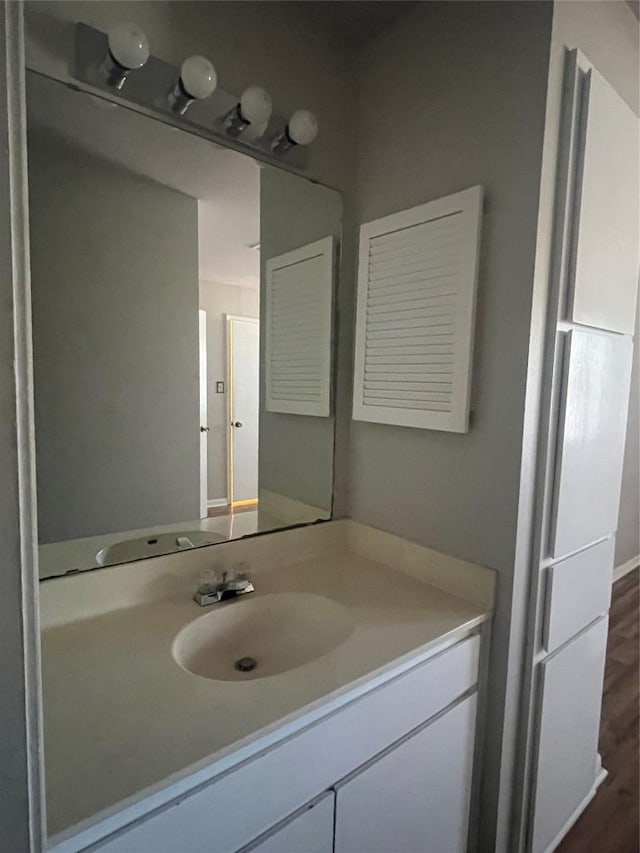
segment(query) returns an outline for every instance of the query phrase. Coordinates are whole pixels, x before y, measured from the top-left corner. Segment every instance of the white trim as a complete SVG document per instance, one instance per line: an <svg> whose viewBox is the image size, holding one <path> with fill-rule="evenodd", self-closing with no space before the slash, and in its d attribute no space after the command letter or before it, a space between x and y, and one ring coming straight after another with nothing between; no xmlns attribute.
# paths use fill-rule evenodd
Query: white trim
<svg viewBox="0 0 640 853"><path fill-rule="evenodd" d="M640 566L640 554L639 554L613 569L612 584L621 579L639 566Z"/></svg>
<svg viewBox="0 0 640 853"><path fill-rule="evenodd" d="M2 2L0 20L0 36L5 52L0 84L1 144L0 171L0 299L4 309L0 314L0 478L2 482L0 522L0 562L3 578L0 600L0 679L3 685L2 722L0 726L0 790L0 847L9 850L40 851L46 848L39 634L36 505L28 211L23 3Z"/></svg>
<svg viewBox="0 0 640 853"><path fill-rule="evenodd" d="M212 499L207 501L207 507L210 508L229 506L229 501L227 497L222 498Z"/></svg>
<svg viewBox="0 0 640 853"><path fill-rule="evenodd" d="M200 518L206 518L208 505L208 450L209 432L202 433L202 427L207 427L208 421L208 378L207 314L206 310L199 308L198 314L199 360L199 474Z"/></svg>
<svg viewBox="0 0 640 853"><path fill-rule="evenodd" d="M225 500L228 505L232 504L234 499L233 478L234 431L232 427L233 415L233 383L232 379L233 369L232 348L233 350L232 327L234 322L242 322L260 326L260 318L225 313L225 351L226 357L225 372L227 405L226 406L226 431L227 439L226 454L228 494Z"/></svg>

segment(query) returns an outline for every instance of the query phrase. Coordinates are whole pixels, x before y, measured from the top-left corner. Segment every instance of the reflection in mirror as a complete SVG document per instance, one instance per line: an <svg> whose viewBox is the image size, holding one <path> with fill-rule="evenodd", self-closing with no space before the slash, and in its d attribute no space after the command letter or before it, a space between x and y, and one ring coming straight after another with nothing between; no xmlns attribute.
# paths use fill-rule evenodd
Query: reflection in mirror
<svg viewBox="0 0 640 853"><path fill-rule="evenodd" d="M165 554L270 530L331 517L334 427L330 401L332 314L336 253L340 238L342 207L339 193L146 116L29 72L27 78L29 177L40 574L42 578Z"/></svg>

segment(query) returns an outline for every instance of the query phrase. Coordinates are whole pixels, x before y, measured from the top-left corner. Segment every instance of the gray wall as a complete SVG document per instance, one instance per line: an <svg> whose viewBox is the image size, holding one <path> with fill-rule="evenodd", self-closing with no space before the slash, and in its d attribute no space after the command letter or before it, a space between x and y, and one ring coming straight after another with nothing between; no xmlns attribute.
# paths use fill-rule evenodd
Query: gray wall
<svg viewBox="0 0 640 853"><path fill-rule="evenodd" d="M420 3L392 29L367 45L361 53L358 164L358 212L361 223L481 183L487 199L483 219L470 430L466 435L353 422L351 434L351 514L356 518L409 539L499 570L492 644L481 818L483 838L489 850L498 824L508 825L509 817L499 818L498 790L504 769L513 766L514 741L503 729L508 712L517 716L517 693L506 695L512 665L519 669L521 657L513 665L510 656L512 618L523 623L522 614L512 616L530 322L551 19L551 4L520 2ZM518 658L519 648L514 643L511 657Z"/></svg>
<svg viewBox="0 0 640 853"><path fill-rule="evenodd" d="M616 539L615 566L621 566L631 560L639 562L640 548L640 401L639 397L640 385L640 345L638 341L640 330L640 300L636 318L636 328L634 342L634 355L628 420L618 530Z"/></svg>
<svg viewBox="0 0 640 853"><path fill-rule="evenodd" d="M260 336L261 361L260 381L261 387L259 481L260 489L275 492L326 510L331 510L334 445L334 416L318 417L266 412L263 407L265 382L264 336ZM291 174L265 167L261 172L260 202L261 316L265 313L265 265L269 259L332 235L339 241L342 223L342 201L338 193Z"/></svg>
<svg viewBox="0 0 640 853"><path fill-rule="evenodd" d="M237 315L257 318L259 314L259 290L201 280L200 285L200 308L207 312L207 370L208 398L207 403L209 428L207 448L208 480L208 500L228 498L227 449L228 434L227 419L228 390L226 386L226 327L225 314ZM216 381L225 381L225 394L216 394Z"/></svg>
<svg viewBox="0 0 640 853"><path fill-rule="evenodd" d="M199 517L199 483L197 206L195 200L49 140L32 136L29 149L31 240L39 540L46 543L190 519Z"/></svg>
<svg viewBox="0 0 640 853"><path fill-rule="evenodd" d="M421 4L393 30L372 42L361 54L358 183L358 216L361 223L480 183L486 188L486 207L483 224L470 431L465 435L354 422L352 429L351 509L354 517L455 555L508 571L513 562L524 390L527 362L526 331L529 323L550 20L550 10L539 3L430 3Z"/></svg>

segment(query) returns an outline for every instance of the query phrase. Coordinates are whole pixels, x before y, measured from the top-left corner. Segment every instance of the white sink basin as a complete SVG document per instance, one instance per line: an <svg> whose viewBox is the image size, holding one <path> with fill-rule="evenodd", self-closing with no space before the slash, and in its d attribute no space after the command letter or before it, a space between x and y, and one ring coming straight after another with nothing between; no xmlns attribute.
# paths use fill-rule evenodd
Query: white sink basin
<svg viewBox="0 0 640 853"><path fill-rule="evenodd" d="M98 565L102 566L161 555L224 541L226 538L217 533L203 530L184 530L145 536L118 542L104 548L97 553L96 558Z"/></svg>
<svg viewBox="0 0 640 853"><path fill-rule="evenodd" d="M182 668L196 675L210 679L226 681L247 681L279 674L319 658L343 642L353 630L353 621L347 608L326 597L307 593L294 592L269 594L255 597L244 596L223 605L214 605L214 609L190 623L179 632L174 641L172 650L174 658Z"/></svg>

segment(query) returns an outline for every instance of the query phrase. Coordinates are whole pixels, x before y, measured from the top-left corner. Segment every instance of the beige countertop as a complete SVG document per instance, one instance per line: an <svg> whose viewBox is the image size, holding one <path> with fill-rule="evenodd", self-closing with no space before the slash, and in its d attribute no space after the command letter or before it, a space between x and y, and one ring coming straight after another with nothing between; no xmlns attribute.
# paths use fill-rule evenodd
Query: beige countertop
<svg viewBox="0 0 640 853"><path fill-rule="evenodd" d="M406 660L423 659L447 642L466 636L489 616L488 608L468 602L352 551L316 556L255 575L256 590L245 601L274 592L305 592L326 596L349 608L355 626L345 641L318 659L281 674L244 682L209 680L184 671L174 660L171 649L176 634L189 622L219 607L243 607L243 599L203 609L190 599L191 585L164 598L44 629L42 642L48 826L50 836L111 810L124 800L185 775L205 760L213 763L293 719L305 719L309 713L342 695L350 702L349 690Z"/></svg>

